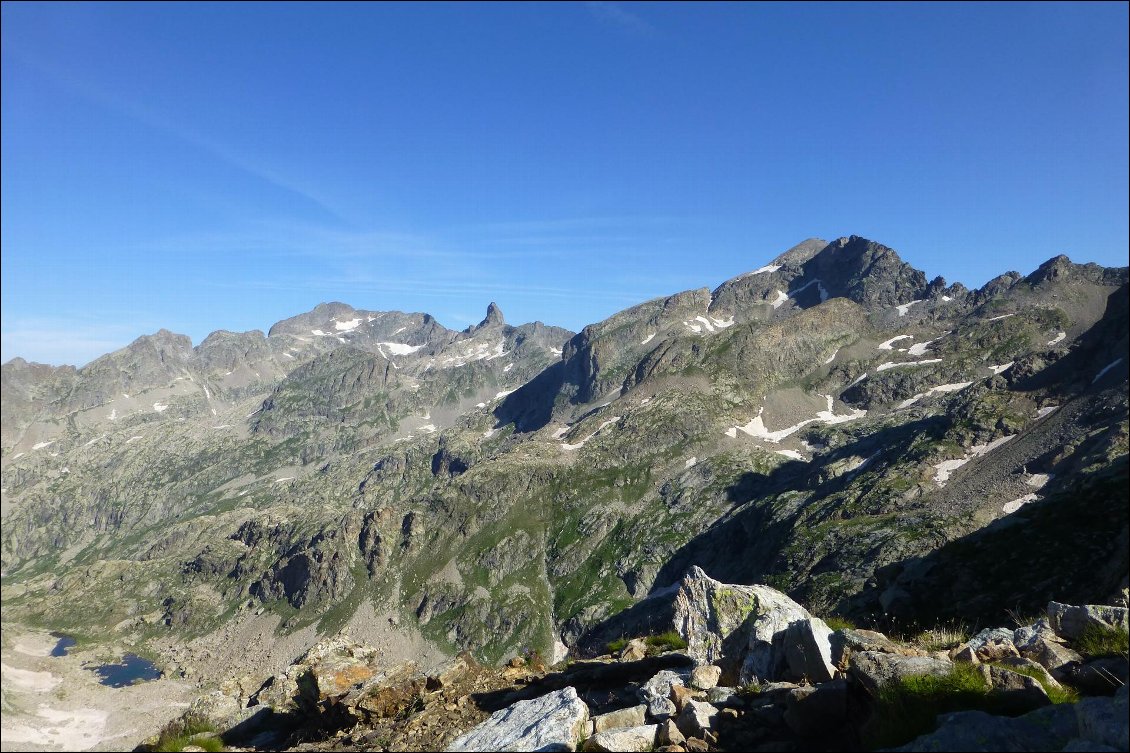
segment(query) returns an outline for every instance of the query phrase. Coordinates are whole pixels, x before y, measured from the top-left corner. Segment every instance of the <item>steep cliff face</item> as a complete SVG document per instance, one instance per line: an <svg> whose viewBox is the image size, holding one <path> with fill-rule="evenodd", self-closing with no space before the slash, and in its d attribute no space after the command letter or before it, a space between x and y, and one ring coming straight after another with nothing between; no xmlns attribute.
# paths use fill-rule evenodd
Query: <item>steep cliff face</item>
<svg viewBox="0 0 1130 753"><path fill-rule="evenodd" d="M77 371L4 364L4 611L57 627L129 625L134 615L160 613L167 624L127 627L142 639L208 634L265 609L279 614L288 632L310 625L328 632L374 610L447 653L470 647L488 660L589 635L606 619L675 583L693 565L728 583L770 583L817 611L928 620L942 613L936 593L984 616L1038 600L1097 601L1124 580L1126 560L1127 272L1051 259L1030 275L1006 274L976 292L927 278L881 244L853 237L803 243L758 269L725 283L639 304L574 334L538 323L512 327L492 303L481 323L456 333L425 314L371 312L329 303L259 333L215 333L194 349L186 339L161 332ZM1075 543L1046 556L994 560L1001 587L944 585L946 575L973 561L966 552L1012 547L1027 533ZM1039 572L1014 588L1011 571L1024 566Z"/></svg>

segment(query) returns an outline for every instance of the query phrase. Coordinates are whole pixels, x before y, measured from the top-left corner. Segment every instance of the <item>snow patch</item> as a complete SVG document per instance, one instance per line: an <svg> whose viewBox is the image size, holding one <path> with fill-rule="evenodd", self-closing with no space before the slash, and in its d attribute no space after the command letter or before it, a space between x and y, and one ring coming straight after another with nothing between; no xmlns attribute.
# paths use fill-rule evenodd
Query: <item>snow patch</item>
<svg viewBox="0 0 1130 753"><path fill-rule="evenodd" d="M274 483L280 483L294 480L294 477L282 477L275 480Z"/></svg>
<svg viewBox="0 0 1130 753"><path fill-rule="evenodd" d="M793 298L797 295L813 285L817 285L821 302L827 301L829 295L826 289L824 288L820 279L814 279L799 288L789 291L787 298Z"/></svg>
<svg viewBox="0 0 1130 753"><path fill-rule="evenodd" d="M714 326L720 329L729 328L727 327L733 326L735 322L732 315L728 320L722 320L712 317L710 319Z"/></svg>
<svg viewBox="0 0 1130 753"><path fill-rule="evenodd" d="M1109 371L1123 361L1121 357L1106 366L1101 370L1097 374L1092 381L1092 384L1096 383Z"/></svg>
<svg viewBox="0 0 1130 753"><path fill-rule="evenodd" d="M508 372L514 367L514 363L509 363L504 367L503 371L504 373Z"/></svg>
<svg viewBox="0 0 1130 753"><path fill-rule="evenodd" d="M108 419L112 421L116 421L117 417L117 415L116 408L113 408L108 418Z"/></svg>
<svg viewBox="0 0 1130 753"><path fill-rule="evenodd" d="M139 440L143 438L143 435L134 435L127 440L125 444L129 444L135 441Z"/></svg>
<svg viewBox="0 0 1130 753"><path fill-rule="evenodd" d="M948 332L941 336L929 341L913 344L907 351L909 355L917 356L921 356L925 354L926 350L932 343L936 342L950 333Z"/></svg>
<svg viewBox="0 0 1130 753"><path fill-rule="evenodd" d="M1013 366L1015 362L1006 362L1008 363L997 365L991 365L987 367L992 370L995 375L999 375Z"/></svg>
<svg viewBox="0 0 1130 753"><path fill-rule="evenodd" d="M1016 314L1007 314L1001 315L987 319L988 322L996 321L1011 317Z"/></svg>
<svg viewBox="0 0 1130 753"><path fill-rule="evenodd" d="M25 455L24 451L16 454L13 457L13 459L17 459Z"/></svg>
<svg viewBox="0 0 1130 753"><path fill-rule="evenodd" d="M829 358L824 361L825 365L831 364L834 360L840 349L836 349Z"/></svg>
<svg viewBox="0 0 1130 753"><path fill-rule="evenodd" d="M943 360L939 358L937 359L926 359L918 361L906 362L887 362L877 367L877 371L882 371L898 367L923 365L941 362Z"/></svg>
<svg viewBox="0 0 1130 753"><path fill-rule="evenodd" d="M382 342L377 344L388 349L393 355L408 355L417 351L424 347L424 345L410 345L402 343L388 342Z"/></svg>
<svg viewBox="0 0 1130 753"><path fill-rule="evenodd" d="M944 302L949 302L953 300L953 298L949 296L944 295L940 297L940 300Z"/></svg>
<svg viewBox="0 0 1130 753"><path fill-rule="evenodd" d="M561 440L564 436L569 431L571 427L567 426L558 428L554 431L551 437L556 440Z"/></svg>
<svg viewBox="0 0 1130 753"><path fill-rule="evenodd" d="M781 268L781 265L774 265L770 264L748 273L744 276L748 277L766 273L771 273L775 272Z"/></svg>
<svg viewBox="0 0 1130 753"><path fill-rule="evenodd" d="M313 329L312 328L311 333L317 336L328 336L328 333L324 332L320 329Z"/></svg>
<svg viewBox="0 0 1130 753"><path fill-rule="evenodd" d="M1037 414L1037 419L1040 419L1048 415L1058 409L1059 406L1054 405L1050 405L1038 409Z"/></svg>
<svg viewBox="0 0 1130 753"><path fill-rule="evenodd" d="M895 307L897 309L899 317L904 317L912 306L924 302L920 299L918 300L913 300L905 304L902 304Z"/></svg>
<svg viewBox="0 0 1130 753"><path fill-rule="evenodd" d="M656 335L656 333L650 333L645 339L640 342L640 345L645 345L653 339Z"/></svg>
<svg viewBox="0 0 1130 753"><path fill-rule="evenodd" d="M789 449L782 450L776 450L775 453L791 459L802 461L806 460L802 454L795 450Z"/></svg>
<svg viewBox="0 0 1130 753"><path fill-rule="evenodd" d="M868 377L868 373L866 371L848 385L849 388L861 382Z"/></svg>
<svg viewBox="0 0 1130 753"><path fill-rule="evenodd" d="M556 356L560 357L563 353L562 349L558 348L556 348L550 347L550 352Z"/></svg>
<svg viewBox="0 0 1130 753"><path fill-rule="evenodd" d="M789 300L789 296L782 291L778 290L777 293L777 298L770 303L774 309L778 308L782 305Z"/></svg>
<svg viewBox="0 0 1130 753"><path fill-rule="evenodd" d="M1039 474L1032 474L1026 481L1027 485L1036 489L1043 488L1054 476L1051 474Z"/></svg>
<svg viewBox="0 0 1130 753"><path fill-rule="evenodd" d="M493 399L497 400L503 398L516 391L517 388L514 389L501 391L496 394Z"/></svg>
<svg viewBox="0 0 1130 753"><path fill-rule="evenodd" d="M684 469L688 469L695 465L698 461L697 462L697 457L692 456L686 460L684 465Z"/></svg>
<svg viewBox="0 0 1130 753"><path fill-rule="evenodd" d="M487 438L488 439L494 435L495 434L497 430L492 428L482 434L483 438Z"/></svg>
<svg viewBox="0 0 1130 753"><path fill-rule="evenodd" d="M1014 438L1018 435L1006 435L986 444L971 446L963 458L951 460L947 460L933 466L936 470L934 481L941 487L945 485L953 471L975 458L986 455Z"/></svg>
<svg viewBox="0 0 1130 753"><path fill-rule="evenodd" d="M357 328L361 323L361 318L355 318L345 322L339 322L335 320L334 325L336 330L343 332L351 331Z"/></svg>
<svg viewBox="0 0 1130 753"><path fill-rule="evenodd" d="M42 449L54 444L54 440L44 442L40 442L33 445L32 450L37 450Z"/></svg>
<svg viewBox="0 0 1130 753"><path fill-rule="evenodd" d="M1055 338L1047 342L1047 346L1053 346L1064 340L1066 337L1066 332L1061 331L1057 334Z"/></svg>
<svg viewBox="0 0 1130 753"><path fill-rule="evenodd" d="M853 409L850 414L836 415L833 410L834 398L830 395L824 395L827 402L827 410L819 411L814 418L806 419L792 426L776 431L769 431L765 425L762 417L764 406L760 408L757 416L744 426L733 427L724 433L728 436L736 439L737 431L741 431L755 438L772 443L777 443L809 424L816 422L821 422L827 425L836 424L861 418L867 414L866 409Z"/></svg>
<svg viewBox="0 0 1130 753"><path fill-rule="evenodd" d="M418 430L423 431L429 433L433 433L437 431L435 425L431 424L427 424L422 426L418 427Z"/></svg>
<svg viewBox="0 0 1130 753"><path fill-rule="evenodd" d="M562 443L561 447L566 450L571 451L579 449L588 441L594 437L607 427L619 421L621 417L617 416L613 416L608 420L602 423L596 430L576 444Z"/></svg>
<svg viewBox="0 0 1130 753"><path fill-rule="evenodd" d="M876 348L880 350L893 350L893 345L894 343L904 339L914 339L914 335L899 335L881 343Z"/></svg>
<svg viewBox="0 0 1130 753"><path fill-rule="evenodd" d="M169 406L167 404L163 404L159 402L155 402L153 405L153 411L160 413L168 409Z"/></svg>
<svg viewBox="0 0 1130 753"><path fill-rule="evenodd" d="M107 437L107 434L104 434L99 437L97 437L87 442L83 447L84 448L88 447L97 442Z"/></svg>

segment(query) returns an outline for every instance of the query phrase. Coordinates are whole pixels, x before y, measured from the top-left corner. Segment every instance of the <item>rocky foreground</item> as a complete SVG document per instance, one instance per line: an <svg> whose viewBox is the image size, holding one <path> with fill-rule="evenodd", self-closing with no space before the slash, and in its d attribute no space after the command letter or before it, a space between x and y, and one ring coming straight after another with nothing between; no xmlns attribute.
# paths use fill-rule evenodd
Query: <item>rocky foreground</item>
<svg viewBox="0 0 1130 753"><path fill-rule="evenodd" d="M141 747L146 750L423 750L478 751L563 750L603 751L848 750L1128 750L1127 640L1128 612L1126 606L1049 604L1043 617L1017 628L989 628L970 637L930 630L913 640L894 640L881 633L847 626L835 630L782 593L766 586L723 584L696 567L691 569L668 600L667 631L613 642L607 654L546 665L536 653L513 659L503 668L483 667L465 652L440 671L424 674L412 663L384 666L375 650L341 635L318 644L293 665L248 695L237 680L195 702L183 718Z"/></svg>

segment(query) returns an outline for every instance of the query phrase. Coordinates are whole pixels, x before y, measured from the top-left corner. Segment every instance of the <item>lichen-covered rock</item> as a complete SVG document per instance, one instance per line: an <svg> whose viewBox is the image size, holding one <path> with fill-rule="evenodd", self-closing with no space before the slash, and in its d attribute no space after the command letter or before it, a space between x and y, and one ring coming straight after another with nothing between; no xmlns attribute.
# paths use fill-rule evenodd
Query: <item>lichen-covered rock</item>
<svg viewBox="0 0 1130 753"><path fill-rule="evenodd" d="M991 689L992 693L1000 703L1012 713L1024 713L1050 704L1051 702L1045 690L1037 679L1001 667L989 665L981 665L976 668Z"/></svg>
<svg viewBox="0 0 1130 753"><path fill-rule="evenodd" d="M722 583L711 578L699 567L693 566L684 578L674 600L674 627L688 643L687 651L698 663L719 665L725 680L739 679L743 684L756 680L771 680L776 678L785 661L781 648L784 631L792 621L812 618L805 609L780 591L763 585L734 585Z"/></svg>
<svg viewBox="0 0 1130 753"><path fill-rule="evenodd" d="M465 751L574 751L590 717L588 707L580 700L575 689L571 686L531 700L520 701L491 715L488 719L450 743L446 750L454 752Z"/></svg>
<svg viewBox="0 0 1130 753"><path fill-rule="evenodd" d="M678 711L675 705L670 699L672 685L685 685L688 675L670 670L662 670L640 686L637 692L640 699L647 707L648 717L655 721L662 721L675 715Z"/></svg>

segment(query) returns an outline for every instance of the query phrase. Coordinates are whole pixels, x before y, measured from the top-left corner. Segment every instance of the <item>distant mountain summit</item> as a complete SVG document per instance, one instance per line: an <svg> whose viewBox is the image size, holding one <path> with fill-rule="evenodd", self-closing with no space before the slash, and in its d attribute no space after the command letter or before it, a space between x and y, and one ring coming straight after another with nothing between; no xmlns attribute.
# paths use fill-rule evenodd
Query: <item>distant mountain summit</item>
<svg viewBox="0 0 1130 753"><path fill-rule="evenodd" d="M1008 271L976 291L927 277L880 243L852 235L829 242L811 238L730 280L639 303L574 333L537 322L512 327L494 302L478 324L453 332L425 313L370 311L328 302L259 332L214 332L198 345L162 329L77 370L11 361L1 367L4 617L58 629L126 637L200 673L210 666L193 652L222 651L232 635L277 635L284 646L349 629L374 630L423 657L470 652L492 662L525 650L590 649L642 615L693 567L726 584L772 584L816 614L842 614L866 624L928 625L949 619L1000 624L1006 609L1033 614L1052 600L1075 604L1107 602L1127 585L1128 271L1052 258L1027 275ZM232 658L256 685L273 647L253 642Z"/></svg>

